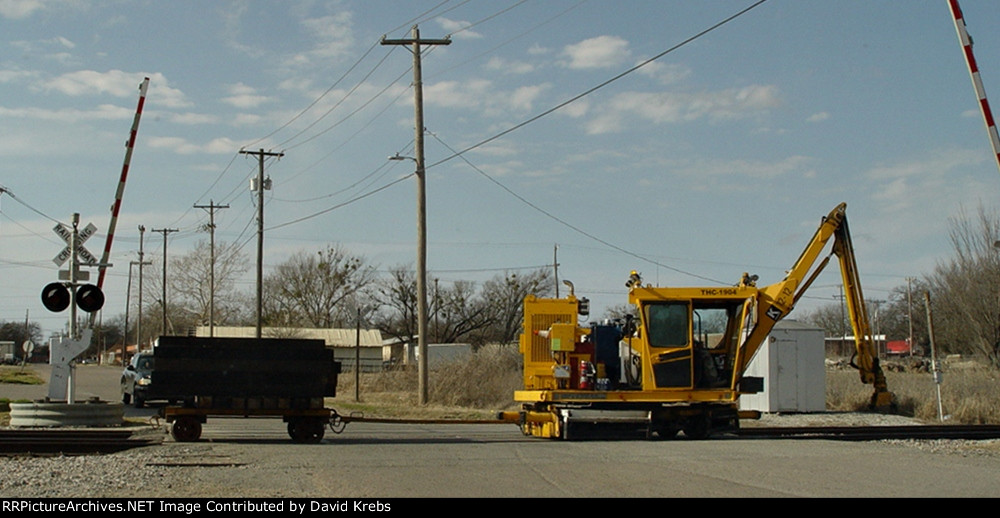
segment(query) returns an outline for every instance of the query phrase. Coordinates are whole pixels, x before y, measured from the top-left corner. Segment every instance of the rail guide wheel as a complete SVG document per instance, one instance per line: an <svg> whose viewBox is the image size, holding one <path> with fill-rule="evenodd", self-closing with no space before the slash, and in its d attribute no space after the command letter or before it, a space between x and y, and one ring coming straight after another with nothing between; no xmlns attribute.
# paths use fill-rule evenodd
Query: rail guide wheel
<svg viewBox="0 0 1000 518"><path fill-rule="evenodd" d="M192 416L178 416L171 424L170 429L170 433L174 440L178 442L193 442L199 440L202 430L202 426L198 419Z"/></svg>

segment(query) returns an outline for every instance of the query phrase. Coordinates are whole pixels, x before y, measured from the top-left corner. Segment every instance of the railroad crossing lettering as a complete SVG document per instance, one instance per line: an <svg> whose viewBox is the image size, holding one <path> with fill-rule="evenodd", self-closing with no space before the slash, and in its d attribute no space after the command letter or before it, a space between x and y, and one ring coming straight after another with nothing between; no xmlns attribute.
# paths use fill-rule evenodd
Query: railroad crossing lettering
<svg viewBox="0 0 1000 518"><path fill-rule="evenodd" d="M85 228L78 232L76 251L78 256L83 264L97 264L97 259L83 245L87 239L96 233L97 228L93 223L89 223ZM58 266L62 266L72 255L72 250L70 247L73 242L73 235L72 231L62 224L58 222L53 229L56 234L68 245L53 258L53 262Z"/></svg>

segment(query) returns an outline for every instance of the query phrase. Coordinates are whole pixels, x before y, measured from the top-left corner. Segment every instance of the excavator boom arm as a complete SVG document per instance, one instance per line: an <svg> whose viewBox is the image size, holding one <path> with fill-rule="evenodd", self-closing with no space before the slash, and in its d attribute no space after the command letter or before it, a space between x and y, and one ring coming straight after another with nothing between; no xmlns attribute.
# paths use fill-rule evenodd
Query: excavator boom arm
<svg viewBox="0 0 1000 518"><path fill-rule="evenodd" d="M830 239L834 239L832 254L838 257L844 288L847 307L855 339L855 355L851 365L859 370L861 381L874 386L875 392L872 397L871 407L894 406L892 393L888 391L884 374L880 366L861 285L846 215L846 203L841 203L825 217L810 242L782 281L762 288L756 303L756 323L748 334L738 360L737 372L741 373L777 322L791 311L796 303L827 264L830 256L823 258L815 269L813 268Z"/></svg>

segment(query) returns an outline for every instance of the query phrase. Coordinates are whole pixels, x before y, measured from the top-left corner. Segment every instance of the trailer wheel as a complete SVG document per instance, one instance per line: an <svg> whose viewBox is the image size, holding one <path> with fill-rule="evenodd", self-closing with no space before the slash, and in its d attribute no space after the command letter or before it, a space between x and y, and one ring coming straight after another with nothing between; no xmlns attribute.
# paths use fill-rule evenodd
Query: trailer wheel
<svg viewBox="0 0 1000 518"><path fill-rule="evenodd" d="M323 438L325 430L324 421L319 418L298 418L294 419L290 419L287 426L288 433L294 442L306 444L315 444L320 442Z"/></svg>
<svg viewBox="0 0 1000 518"><path fill-rule="evenodd" d="M170 432L175 441L180 442L193 442L199 440L202 429L201 423L196 418L189 416L180 416L171 425Z"/></svg>

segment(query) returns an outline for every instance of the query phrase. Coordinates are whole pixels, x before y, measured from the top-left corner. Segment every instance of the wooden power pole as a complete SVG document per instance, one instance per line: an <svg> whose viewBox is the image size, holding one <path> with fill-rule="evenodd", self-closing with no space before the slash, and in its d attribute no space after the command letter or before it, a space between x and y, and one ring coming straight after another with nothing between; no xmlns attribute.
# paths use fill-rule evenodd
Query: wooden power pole
<svg viewBox="0 0 1000 518"><path fill-rule="evenodd" d="M282 157L283 153L266 152L262 149L255 151L249 151L241 150L240 154L248 154L257 155L259 162L259 168L258 175L255 187L258 194L258 233L256 290L257 288L256 305L256 337L261 339L262 333L262 269L264 217L263 210L263 191L270 188L265 182L264 175L264 162L266 157Z"/></svg>
<svg viewBox="0 0 1000 518"><path fill-rule="evenodd" d="M427 335L428 319L426 273L426 205L424 154L424 138L421 57L421 45L450 45L450 39L420 39L418 27L413 25L410 39L400 39L392 40L383 38L381 44L386 45L398 45L411 46L414 61L415 133L417 192L417 221L418 228L417 259L418 359L419 383L419 404L424 405L428 402L428 368Z"/></svg>
<svg viewBox="0 0 1000 518"><path fill-rule="evenodd" d="M195 208L209 209L210 222L207 227L210 233L210 272L209 321L209 336L214 338L214 329L215 315L214 308L215 282L215 245L214 238L216 225L215 227L214 219L215 209L229 208L229 205L216 205L211 200L209 205L194 205Z"/></svg>

